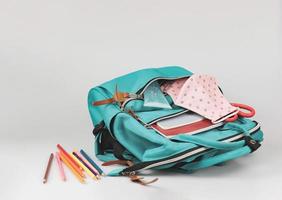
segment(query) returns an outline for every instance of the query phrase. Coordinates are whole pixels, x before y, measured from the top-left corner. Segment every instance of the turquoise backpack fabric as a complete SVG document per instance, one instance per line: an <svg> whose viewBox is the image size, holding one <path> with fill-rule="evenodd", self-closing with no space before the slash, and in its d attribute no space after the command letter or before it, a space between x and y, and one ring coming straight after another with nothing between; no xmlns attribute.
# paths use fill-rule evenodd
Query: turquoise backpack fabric
<svg viewBox="0 0 282 200"><path fill-rule="evenodd" d="M185 77L190 77L192 73L184 68L175 66L166 67L143 69L111 80L91 89L88 95L88 106L91 118L94 126L95 144L95 154L100 160L105 161L120 159L130 160L134 162L133 166L119 168L111 172L110 175L126 175L134 173L137 171L148 169L166 169L187 172L219 164L226 161L246 155L256 150L260 145L263 139L263 134L258 123L252 120L244 118L239 118L235 122L227 123L211 130L202 132L195 135L180 134L169 139L157 133L149 126L153 123L165 117L175 116L186 111L185 109L174 105L170 96L165 96L173 109L152 108L143 106L143 99L137 98L131 98L124 103L122 108L115 103L98 106L93 106L93 102L113 97L117 85L120 91L135 94L143 94L149 84L155 81L168 80L173 80ZM136 115L134 118L127 110L132 110Z"/></svg>

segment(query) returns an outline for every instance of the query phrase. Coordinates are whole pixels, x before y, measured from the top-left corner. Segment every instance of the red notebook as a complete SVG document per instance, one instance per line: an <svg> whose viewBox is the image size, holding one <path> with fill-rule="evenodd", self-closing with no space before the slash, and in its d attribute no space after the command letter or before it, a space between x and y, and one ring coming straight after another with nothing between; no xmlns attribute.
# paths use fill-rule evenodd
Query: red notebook
<svg viewBox="0 0 282 200"><path fill-rule="evenodd" d="M179 134L188 134L190 135L195 134L215 128L220 126L224 123L220 123L214 124L209 120L195 113L191 112L188 112L172 118L162 120L153 124L152 123L152 128L162 135L169 138Z"/></svg>

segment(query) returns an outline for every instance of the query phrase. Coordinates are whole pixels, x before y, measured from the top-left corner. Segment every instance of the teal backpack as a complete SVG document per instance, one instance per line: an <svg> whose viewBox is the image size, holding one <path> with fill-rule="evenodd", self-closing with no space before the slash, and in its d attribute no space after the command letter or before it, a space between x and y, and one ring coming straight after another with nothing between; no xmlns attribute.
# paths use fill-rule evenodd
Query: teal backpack
<svg viewBox="0 0 282 200"><path fill-rule="evenodd" d="M166 67L143 69L111 80L93 88L89 91L88 98L88 106L90 114L94 127L93 133L95 136L95 153L98 159L105 162L116 160L130 160L132 165L118 168L108 173L113 176L122 175L129 176L137 173L138 171L150 169L159 170L174 170L187 173L195 170L212 166L249 154L259 148L263 138L263 134L257 122L240 116L236 121L225 123L220 126L192 135L183 134L179 134L171 138L164 137L150 126L158 121L180 115L188 110L175 105L168 95L166 97L172 109L167 109L144 106L143 94L150 84L166 80L174 80L191 76L191 72L181 67L173 66ZM93 102L100 102L104 103L100 105L93 105Z"/></svg>

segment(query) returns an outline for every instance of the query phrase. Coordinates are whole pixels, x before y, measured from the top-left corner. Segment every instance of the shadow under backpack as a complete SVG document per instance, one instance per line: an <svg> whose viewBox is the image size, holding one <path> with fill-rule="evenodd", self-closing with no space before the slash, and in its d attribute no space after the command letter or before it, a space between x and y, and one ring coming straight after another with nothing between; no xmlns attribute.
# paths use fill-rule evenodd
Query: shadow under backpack
<svg viewBox="0 0 282 200"><path fill-rule="evenodd" d="M184 68L175 66L168 66L170 67L150 68L141 70L118 77L93 88L89 91L88 98L88 106L90 114L94 127L93 133L95 136L95 153L98 159L105 162L124 161L130 161L131 165L117 168L107 175L116 176L122 175L130 176L135 174L140 171L149 169L156 170L171 170L187 173L195 170L212 166L249 154L259 148L263 138L263 134L257 122L243 117L238 117L238 119L232 122L227 122L209 129L204 129L196 134L178 134L172 137L167 137L161 134L152 127L152 125L162 120L176 117L190 111L182 107L175 105L169 95L164 95L172 108L169 109L144 106L144 101L143 94L150 85L156 82L161 83L165 81L177 80L183 78L188 78L194 74Z"/></svg>

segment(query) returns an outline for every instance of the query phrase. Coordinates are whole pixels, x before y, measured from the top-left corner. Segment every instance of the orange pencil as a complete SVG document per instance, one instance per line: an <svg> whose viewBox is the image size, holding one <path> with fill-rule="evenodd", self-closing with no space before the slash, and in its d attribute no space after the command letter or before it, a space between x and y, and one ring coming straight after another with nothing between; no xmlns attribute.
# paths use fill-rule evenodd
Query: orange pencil
<svg viewBox="0 0 282 200"><path fill-rule="evenodd" d="M76 171L66 158L64 154L61 152L59 152L60 157L63 162L73 173L81 183L85 183L85 181L83 177Z"/></svg>
<svg viewBox="0 0 282 200"><path fill-rule="evenodd" d="M57 148L62 152L63 152L68 159L78 168L80 168L82 170L80 166L79 167L78 162L77 164L74 160L67 152L60 144L57 144Z"/></svg>
<svg viewBox="0 0 282 200"><path fill-rule="evenodd" d="M58 144L57 146L59 150L59 151L64 157L72 167L81 177L85 177L85 175L84 175L82 170L80 166L78 166L78 165L70 155Z"/></svg>

